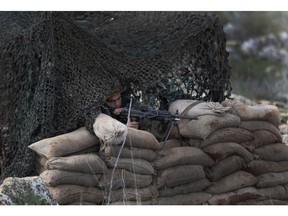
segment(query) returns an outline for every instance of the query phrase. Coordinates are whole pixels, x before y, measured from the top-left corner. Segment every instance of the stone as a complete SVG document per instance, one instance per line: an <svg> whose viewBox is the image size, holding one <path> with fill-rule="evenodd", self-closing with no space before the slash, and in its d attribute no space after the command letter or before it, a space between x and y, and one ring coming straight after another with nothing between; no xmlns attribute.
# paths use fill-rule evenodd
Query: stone
<svg viewBox="0 0 288 216"><path fill-rule="evenodd" d="M21 178L13 177L9 177L5 179L0 187L0 204L3 205L58 205L57 201L53 198L49 192L47 187L39 176L33 176L31 177L25 177Z"/></svg>

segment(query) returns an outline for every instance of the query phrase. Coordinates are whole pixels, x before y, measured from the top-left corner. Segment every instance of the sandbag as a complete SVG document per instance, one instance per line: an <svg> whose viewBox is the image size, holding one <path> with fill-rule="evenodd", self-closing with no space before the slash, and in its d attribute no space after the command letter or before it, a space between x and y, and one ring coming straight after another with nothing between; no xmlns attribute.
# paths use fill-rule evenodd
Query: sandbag
<svg viewBox="0 0 288 216"><path fill-rule="evenodd" d="M71 204L77 202L87 202L99 204L102 204L104 200L103 193L103 191L98 188L94 187L87 187L76 185L59 185L52 187L48 187L49 193L57 200L58 204L63 205Z"/></svg>
<svg viewBox="0 0 288 216"><path fill-rule="evenodd" d="M109 205L130 205L128 206L133 205L151 205L155 204L155 201L154 200L140 201L128 201L122 200L124 201L118 201L109 203Z"/></svg>
<svg viewBox="0 0 288 216"><path fill-rule="evenodd" d="M286 186L280 185L276 186L267 188L262 188L258 189L258 192L263 195L263 196L267 198L272 199L287 200L288 198L287 192L287 188L284 187Z"/></svg>
<svg viewBox="0 0 288 216"><path fill-rule="evenodd" d="M216 143L212 145L206 147L202 149L205 152L213 159L216 161L218 161L222 160L227 157L233 155L237 155L244 159L245 163L248 163L253 160L253 155L247 150L239 144L238 143L230 142L225 142L221 143Z"/></svg>
<svg viewBox="0 0 288 216"><path fill-rule="evenodd" d="M176 147L164 150L159 151L156 158L152 163L154 167L158 170L164 169L170 167L180 165L189 165L187 164L196 165L201 165L205 167L214 165L214 161L204 152L200 149L196 147L192 147L186 146L188 147Z"/></svg>
<svg viewBox="0 0 288 216"><path fill-rule="evenodd" d="M288 205L288 200L284 200L272 199L269 198L269 199L262 200L252 199L246 200L235 204L240 205Z"/></svg>
<svg viewBox="0 0 288 216"><path fill-rule="evenodd" d="M99 152L100 144L101 146L100 142L98 146L96 145L94 145L85 149L75 152L74 152L70 154L65 155L65 156L78 155L92 153L97 153Z"/></svg>
<svg viewBox="0 0 288 216"><path fill-rule="evenodd" d="M255 154L259 155L260 156L262 160L278 162L281 161L288 161L288 146L283 143L276 143L274 144L266 145L259 148L255 149Z"/></svg>
<svg viewBox="0 0 288 216"><path fill-rule="evenodd" d="M109 172L102 175L101 179L99 181L99 186L102 188L110 189L115 190L121 188L133 188L131 187L137 188L141 188L146 187L152 184L152 176L150 175L142 175L130 172L126 170L122 169L116 169L114 173L112 169L109 169ZM112 188L111 186L112 183Z"/></svg>
<svg viewBox="0 0 288 216"><path fill-rule="evenodd" d="M113 157L109 157L111 158L105 158L105 161L107 165L109 168L113 168L115 167L118 169L124 169L129 171L133 173L145 175L154 175L155 173L155 171L152 165L148 161L141 159L123 158L119 158L117 162L117 158Z"/></svg>
<svg viewBox="0 0 288 216"><path fill-rule="evenodd" d="M257 176L265 173L278 172L283 172L288 171L288 161L281 161L277 162L273 161L257 160L253 160L243 169L248 172L249 172L255 176Z"/></svg>
<svg viewBox="0 0 288 216"><path fill-rule="evenodd" d="M40 176L44 183L49 186L55 186L63 184L69 184L82 186L91 187L98 185L98 182L102 174L89 174L78 172L74 172L62 170L46 170L40 174Z"/></svg>
<svg viewBox="0 0 288 216"><path fill-rule="evenodd" d="M189 146L196 147L200 148L202 140L198 139L190 138L187 144Z"/></svg>
<svg viewBox="0 0 288 216"><path fill-rule="evenodd" d="M43 166L45 166L46 163L48 159L45 157L44 156L36 155L36 161Z"/></svg>
<svg viewBox="0 0 288 216"><path fill-rule="evenodd" d="M256 199L262 196L255 187L249 186L251 187L247 187L241 188L237 190L225 193L220 194L216 194L211 197L208 201L208 204L213 205L232 205L241 202L251 199Z"/></svg>
<svg viewBox="0 0 288 216"><path fill-rule="evenodd" d="M97 203L89 202L78 201L78 202L69 203L69 205L97 205Z"/></svg>
<svg viewBox="0 0 288 216"><path fill-rule="evenodd" d="M143 159L149 161L149 162L153 161L156 157L156 152L152 150L148 149L136 148L132 147L130 148L123 146L124 147L113 145L109 146L107 146L99 152L100 155L106 157L118 157L119 153L121 153L119 157L122 158L128 158Z"/></svg>
<svg viewBox="0 0 288 216"><path fill-rule="evenodd" d="M103 160L96 154L90 153L91 154L76 155L64 157L53 157L48 160L45 165L45 169L51 170L56 169L69 171L80 172L91 174L97 174L106 173L108 170L107 166Z"/></svg>
<svg viewBox="0 0 288 216"><path fill-rule="evenodd" d="M215 113L214 115L205 115L199 116L198 115L197 120L191 120L187 123L182 125L181 126L179 121L179 130L180 134L184 137L191 138L201 139L205 140L212 132L221 128L232 127L237 127L240 123L241 122L239 117L235 115L225 113L223 114L219 114Z"/></svg>
<svg viewBox="0 0 288 216"><path fill-rule="evenodd" d="M277 127L270 123L265 121L242 121L239 126L240 127L250 131L251 132L253 132L259 130L267 130L274 134L277 138L279 142L282 142L282 137L280 132Z"/></svg>
<svg viewBox="0 0 288 216"><path fill-rule="evenodd" d="M202 179L206 177L204 171L203 166L199 165L180 165L182 166L178 166L167 168L159 172L156 180L158 189L161 189L167 187L173 187L181 185L186 184Z"/></svg>
<svg viewBox="0 0 288 216"><path fill-rule="evenodd" d="M241 170L240 170L222 178L218 181L213 184L204 191L213 194L219 194L228 192L233 191L238 189L255 185L257 182L257 181L256 177L249 173Z"/></svg>
<svg viewBox="0 0 288 216"><path fill-rule="evenodd" d="M43 156L49 159L52 157L58 157L65 156L72 153L91 147L91 146L99 144L99 140L98 139L95 135L91 133L84 127L83 127L71 132L54 137L43 139L28 146L28 147L39 155Z"/></svg>
<svg viewBox="0 0 288 216"><path fill-rule="evenodd" d="M252 133L245 129L241 128L233 127L235 128L230 127L228 128L222 128L215 131L207 137L207 139L203 141L202 142L200 146L202 148L206 147L212 144L222 142L232 142L239 143L246 142L254 140L254 137Z"/></svg>
<svg viewBox="0 0 288 216"><path fill-rule="evenodd" d="M164 141L160 142L161 150L167 149L175 147L181 147L182 145L180 140L178 139L168 139L166 142L166 144Z"/></svg>
<svg viewBox="0 0 288 216"><path fill-rule="evenodd" d="M220 103L216 102L207 102L194 100L180 99L171 103L168 109L170 113L175 114L178 112L180 116L182 115L187 117L194 118L204 115L213 115L216 113L223 113L227 112L230 108L231 107L223 107ZM185 109L190 105L193 104L191 108L187 111L185 115L182 114Z"/></svg>
<svg viewBox="0 0 288 216"><path fill-rule="evenodd" d="M204 192L194 192L196 193L191 193L178 195L166 197L158 197L157 200L157 204L160 205L199 205L204 204L210 199L212 195L208 193Z"/></svg>
<svg viewBox="0 0 288 216"><path fill-rule="evenodd" d="M279 137L275 136L274 133L271 132L267 130L257 130L253 132L252 133L255 138L254 140L247 142L239 143L243 146L248 148L253 149L266 145L275 143L280 142L281 142L281 138L280 140Z"/></svg>
<svg viewBox="0 0 288 216"><path fill-rule="evenodd" d="M232 155L219 161L212 166L208 168L205 169L206 174L208 179L211 181L217 181L223 177L228 175L238 170L242 169L245 165L244 159L236 155Z"/></svg>
<svg viewBox="0 0 288 216"><path fill-rule="evenodd" d="M39 175L46 170L44 166L42 165L37 161L35 163L35 170L38 175Z"/></svg>
<svg viewBox="0 0 288 216"><path fill-rule="evenodd" d="M258 176L257 177L258 181L256 185L257 188L262 188L273 187L279 185L283 185L288 183L288 171L284 172L274 173L265 173Z"/></svg>
<svg viewBox="0 0 288 216"><path fill-rule="evenodd" d="M137 148L148 149L156 151L160 149L161 146L159 142L152 133L143 130L139 130L132 128L128 128L128 130L126 140L124 145L130 148L132 147Z"/></svg>
<svg viewBox="0 0 288 216"><path fill-rule="evenodd" d="M98 137L103 141L105 145L118 145L122 143L125 139L127 132L127 126L119 121L113 118L108 115L101 113L100 113L95 120L94 124L93 125L93 129L97 137Z"/></svg>
<svg viewBox="0 0 288 216"><path fill-rule="evenodd" d="M104 204L109 204L114 202L118 202L125 201L125 202L136 201L139 203L144 201L148 201L151 200L159 195L157 188L156 189L155 185L150 185L150 186L143 188L123 188L115 190L114 190L109 193L109 191L106 191Z"/></svg>
<svg viewBox="0 0 288 216"><path fill-rule="evenodd" d="M163 197L168 196L173 196L183 194L198 192L200 192L205 189L209 186L211 185L211 183L208 179L204 178L193 182L182 185L176 186L172 188L167 188L159 189L159 196Z"/></svg>
<svg viewBox="0 0 288 216"><path fill-rule="evenodd" d="M280 114L280 113L277 107L273 105L262 104L252 105L248 105L243 103L243 102L232 100L226 100L221 103L221 104L226 107L231 107L230 111L229 112L238 116L244 121L257 120L267 121L271 123L275 126L278 127L281 121Z"/></svg>

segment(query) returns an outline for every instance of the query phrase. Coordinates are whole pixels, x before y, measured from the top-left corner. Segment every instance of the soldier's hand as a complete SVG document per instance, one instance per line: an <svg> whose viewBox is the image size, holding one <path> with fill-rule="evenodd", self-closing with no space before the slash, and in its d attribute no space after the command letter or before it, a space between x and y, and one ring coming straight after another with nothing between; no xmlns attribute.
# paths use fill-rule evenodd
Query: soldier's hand
<svg viewBox="0 0 288 216"><path fill-rule="evenodd" d="M134 121L130 121L127 123L127 127L138 129L139 125L139 123Z"/></svg>
<svg viewBox="0 0 288 216"><path fill-rule="evenodd" d="M120 115L121 112L123 108L115 108L114 111L115 116L116 115Z"/></svg>

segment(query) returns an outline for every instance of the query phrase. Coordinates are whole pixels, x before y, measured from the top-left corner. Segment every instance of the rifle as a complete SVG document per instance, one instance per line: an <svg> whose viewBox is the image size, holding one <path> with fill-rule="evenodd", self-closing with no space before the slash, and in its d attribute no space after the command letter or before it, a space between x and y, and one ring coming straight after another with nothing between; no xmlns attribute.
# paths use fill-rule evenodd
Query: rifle
<svg viewBox="0 0 288 216"><path fill-rule="evenodd" d="M178 121L181 119L186 119L195 120L199 119L196 117L192 118L192 117L183 116L179 116L178 109L174 115L167 111L159 110L154 110L148 107L142 108L139 110L130 108L130 111L129 108L123 108L119 116L123 116L128 117L130 113L130 118L134 120L139 121L142 119L149 119L153 120L169 122L170 125L169 130L167 130L164 137L165 137L162 147L165 145L168 138L174 126L177 128L179 134L180 134L178 125Z"/></svg>
<svg viewBox="0 0 288 216"><path fill-rule="evenodd" d="M194 118L185 116L180 116L178 112L178 110L174 115L167 111L161 110L155 110L149 107L143 107L138 110L139 109L130 109L130 118L132 119L136 119L136 121L139 121L146 118L147 119L155 120L160 121L164 121L175 122L180 120L181 118L184 119L196 120L198 118ZM120 114L120 116L124 116L128 117L129 113L129 109L125 107L126 108L123 108Z"/></svg>

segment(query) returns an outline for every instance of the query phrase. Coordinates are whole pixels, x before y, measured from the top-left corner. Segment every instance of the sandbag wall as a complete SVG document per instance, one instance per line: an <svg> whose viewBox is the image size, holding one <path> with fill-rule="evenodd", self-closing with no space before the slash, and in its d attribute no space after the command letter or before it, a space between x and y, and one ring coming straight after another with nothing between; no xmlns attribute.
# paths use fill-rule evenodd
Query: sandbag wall
<svg viewBox="0 0 288 216"><path fill-rule="evenodd" d="M186 145L193 146L204 152L216 162L212 166L208 166L205 170L206 177L212 183L202 191L212 196L206 200L207 204L276 204L287 204L288 196L286 189L288 181L287 172L288 147L283 143L278 127L280 123L280 117L278 109L274 106L268 105L259 105L251 106L232 100L226 100L222 104L208 103L204 103L198 104L190 109L186 114L190 116L197 116L198 120L182 120L179 125L180 140L186 138ZM192 101L184 100L180 100L171 105L170 110L172 113L176 109L185 109Z"/></svg>
<svg viewBox="0 0 288 216"><path fill-rule="evenodd" d="M288 147L283 143L278 128L280 121L278 109L270 105L261 105L249 106L237 101L227 100L221 104L205 102L199 103L189 100L181 100L173 102L168 110L172 113L179 112L196 119L182 119L178 123L179 131L175 129L166 142L159 143L151 133L128 128L123 147L123 139L114 139L119 141L109 145L102 145L99 152L95 148L99 140L83 128L57 137L48 138L28 146L39 155L39 173L44 182L48 185L50 193L58 200L59 204L110 204L181 205L185 204L192 205L208 204L212 205L229 204L288 204L288 196L286 189L288 182Z"/></svg>
<svg viewBox="0 0 288 216"><path fill-rule="evenodd" d="M39 141L30 145L29 148L36 152L38 156L37 170L40 176L47 186L52 196L57 200L59 204L68 205L87 204L85 205L114 204L153 204L153 199L158 196L158 192L157 188L153 182L154 177L156 173L151 163L156 158L156 150L160 149L160 144L153 135L145 131L141 131L134 129L128 129L126 137L126 141L123 146L119 143L113 146L104 144L99 152L96 147L100 140L95 136L91 134L83 127L73 132Z"/></svg>

